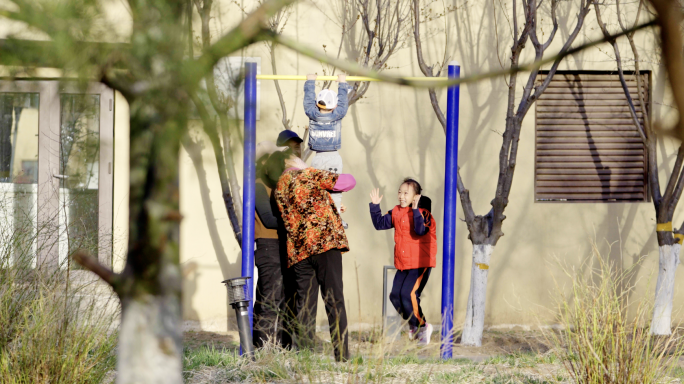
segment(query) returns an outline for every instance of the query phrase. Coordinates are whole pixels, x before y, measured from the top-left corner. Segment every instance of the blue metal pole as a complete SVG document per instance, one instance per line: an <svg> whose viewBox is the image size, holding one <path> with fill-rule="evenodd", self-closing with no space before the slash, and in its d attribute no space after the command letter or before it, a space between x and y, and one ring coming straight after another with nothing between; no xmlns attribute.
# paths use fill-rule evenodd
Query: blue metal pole
<svg viewBox="0 0 684 384"><path fill-rule="evenodd" d="M241 276L253 278L247 280L248 291L251 295L253 291L254 257L255 196L256 161L255 157L256 145L256 105L257 85L256 76L257 68L255 63L249 63L245 64L244 103L244 148L243 171L243 186L242 261ZM249 304L248 310L249 314L250 334L253 322L253 299Z"/></svg>
<svg viewBox="0 0 684 384"><path fill-rule="evenodd" d="M446 132L445 186L444 207L443 254L442 296L441 311L442 318L441 341L441 359L452 359L453 335L454 274L456 233L457 193L458 143L459 97L459 85L448 87L447 101ZM448 67L448 78L460 78L460 67L456 61L451 61Z"/></svg>

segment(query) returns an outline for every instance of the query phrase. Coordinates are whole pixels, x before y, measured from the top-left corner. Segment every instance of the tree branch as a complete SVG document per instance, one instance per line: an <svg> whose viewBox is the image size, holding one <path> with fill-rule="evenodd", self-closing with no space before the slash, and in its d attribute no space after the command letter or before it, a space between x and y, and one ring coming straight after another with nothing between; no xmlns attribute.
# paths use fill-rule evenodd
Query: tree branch
<svg viewBox="0 0 684 384"><path fill-rule="evenodd" d="M627 85L622 67L622 64L619 49L616 41L614 38L613 40L609 40L616 56L616 66L617 64L619 78L626 98L628 103L630 113L632 120L640 135L645 144L647 140L646 134L638 119L632 97ZM601 16L600 8L598 2L593 2L598 24L605 38L611 36L603 22ZM642 103L642 110L645 109ZM619 16L619 9L618 11L618 18Z"/></svg>
<svg viewBox="0 0 684 384"><path fill-rule="evenodd" d="M657 159L657 155L656 134L651 124L650 117L650 113L645 102L644 96L646 93L643 86L640 68L639 54L633 38L634 32L625 34L629 42L633 54L635 69L635 76L637 84L637 92L642 112L644 127L648 140L647 146L649 178L649 186L656 211L660 210L662 199L660 187L658 166ZM642 9L645 8L644 4L644 0L640 0L638 10L633 25L637 24ZM616 5L619 7L619 0ZM672 173L669 177L674 177ZM677 200L679 199L679 195L677 195Z"/></svg>
<svg viewBox="0 0 684 384"><path fill-rule="evenodd" d="M355 47L355 52L360 52L362 67L370 67L379 72L385 68L388 60L396 51L398 44L407 36L403 32L405 20L410 16L411 7L404 7L405 1L375 0L369 6L370 0L357 0L355 8L363 25L364 35L366 39L363 44ZM371 85L367 82L355 82L348 95L348 100L350 105L362 98Z"/></svg>
<svg viewBox="0 0 684 384"><path fill-rule="evenodd" d="M286 130L291 130L290 122L287 118L287 111L282 92L278 80L274 80L274 84L276 88L277 95L281 106L282 114L282 124ZM275 45L276 43L272 41L269 45L270 54L271 58L271 63L273 74L277 76L277 68L275 56Z"/></svg>
<svg viewBox="0 0 684 384"><path fill-rule="evenodd" d="M544 82L535 89L535 93L531 97L536 100L545 91L553 77L563 57L570 55L585 49L586 44L573 49L570 48L580 31L586 16L589 13L592 0L587 0L585 4L584 0L582 2L583 5L578 14L578 21L575 28L566 41L558 55L554 58L550 58L554 62L549 70ZM606 42L626 34L637 29L631 29L631 30L616 34L609 37L605 37L601 42ZM640 25L646 28L646 24L652 26L654 21ZM592 46L598 44L588 43ZM531 105L529 103L527 107L528 109Z"/></svg>
<svg viewBox="0 0 684 384"><path fill-rule="evenodd" d="M219 118L224 140L222 147L215 120L206 113L203 118L200 110L198 110L203 121L204 129L210 140L215 154L224 202L236 239L241 246L242 233L240 224L241 210L241 200L239 192L240 189L234 169L234 165L229 151L230 147L230 138L228 134L230 123L228 119L228 114L230 107L221 101L218 96L213 68L204 78L210 102ZM195 0L202 22L202 41L203 49L208 49L211 45L210 27L211 11L213 4L213 0L205 0L202 4L200 0ZM203 103L195 96L195 104L204 108Z"/></svg>
<svg viewBox="0 0 684 384"><path fill-rule="evenodd" d="M261 34L251 38L255 40L273 40L285 46L304 55L339 68L351 74L366 76L393 84L413 86L419 88L442 88L455 85L472 83L487 79L533 70L565 57L606 42L606 38L587 43L545 59L526 64L511 66L510 68L441 81L408 80L401 78L380 73L375 70L363 67L353 62L331 58L303 44L279 34L275 34L266 29L261 29ZM0 57L0 65L13 65L59 67L59 62L38 54L39 50L33 50L37 54L19 59L10 57L8 52L21 54L22 48L28 45L34 47L36 42L22 41L14 41L19 44L9 44L10 39L0 39L0 49L3 53ZM212 46L212 52L202 56L197 60L189 60L184 65L184 71L192 73L191 80L197 82L210 70L220 58L228 55L234 51L251 43L244 41L233 44L225 43L219 46ZM652 27L658 23L655 19L638 25L628 30L611 36L611 40L639 30ZM42 46L41 50L47 47L55 47L55 42L39 42ZM241 37L239 30L231 32L233 37ZM291 0L277 0L281 2L288 2ZM126 50L129 45L123 45ZM223 39L228 39L227 34Z"/></svg>
<svg viewBox="0 0 684 384"><path fill-rule="evenodd" d="M514 112L515 104L515 98L517 79L517 73L510 74L507 102L505 126L502 143L499 155L499 169L496 192L495 198L491 201L492 207L493 231L488 234L496 233L495 237L502 237L501 224L505 217L503 213L508 202L507 196L503 193L512 182L512 178L515 165L515 161L510 162L511 146L514 136L515 127L520 125L518 118ZM522 31L519 37L515 40L511 49L511 67L517 66L518 61L526 42L530 37L530 32L535 28L534 17L529 11L530 3L523 0L525 23ZM534 73L535 77L539 69L535 69L530 76L531 78ZM527 100L524 92L521 104ZM536 58L541 59L537 48ZM530 86L530 79L528 79L528 89Z"/></svg>
<svg viewBox="0 0 684 384"><path fill-rule="evenodd" d="M216 158L219 177L222 191L222 195L229 219L236 240L240 247L242 246L242 236L241 227L236 213L230 186L227 176L226 164L216 126L214 121L209 114L199 97L194 93L190 93L189 95L196 108L203 123L203 128L210 140Z"/></svg>
<svg viewBox="0 0 684 384"><path fill-rule="evenodd" d="M84 250L78 250L72 256L73 260L87 270L91 271L116 290L117 287L120 281L120 275L99 263L97 259Z"/></svg>
<svg viewBox="0 0 684 384"><path fill-rule="evenodd" d="M423 56L422 45L420 37L420 9L419 11L420 0L413 0L414 31L414 38L416 46L416 51L419 67L422 73L427 77L434 77L433 70L434 66L427 66ZM432 107L444 131L446 132L446 120L444 114L439 105L435 89L429 87L428 92Z"/></svg>
<svg viewBox="0 0 684 384"><path fill-rule="evenodd" d="M682 172L682 164L684 161L684 143L682 143L679 148L675 164L665 193L664 200L667 204L668 214L669 218L673 217L674 211L676 207L684 189L684 175ZM677 180L676 186L675 188L673 180ZM671 187L670 184L674 186Z"/></svg>
<svg viewBox="0 0 684 384"><path fill-rule="evenodd" d="M546 51L546 50L550 45L553 40L558 29L558 22L556 12L558 0L552 0L552 13L553 27L552 32L551 32L549 37L542 47L542 51ZM535 30L535 34L536 36L536 32Z"/></svg>
<svg viewBox="0 0 684 384"><path fill-rule="evenodd" d="M680 32L680 28L683 17L680 9L678 9L678 2L667 0L650 0L658 15L657 21L660 26L661 44L664 61L675 102L680 111L684 111L684 81L684 58L682 55L682 37ZM680 116L674 127L676 136L681 140L684 140L684 119Z"/></svg>
<svg viewBox="0 0 684 384"><path fill-rule="evenodd" d="M512 3L512 10L513 18L512 16L513 22L513 32L512 36L513 38L513 46L517 45L518 40L518 36L517 15L517 10L516 3L517 5L517 0L513 0Z"/></svg>
<svg viewBox="0 0 684 384"><path fill-rule="evenodd" d="M294 2L296 0L270 0L265 2L259 7L251 13L238 25L210 46L206 48L201 56L195 60L188 60L183 66L182 72L188 86L193 87L210 71L212 71L217 62L222 58L241 48L249 45L257 41L260 34L266 30L269 30L267 25L269 18L276 14L279 10Z"/></svg>
<svg viewBox="0 0 684 384"><path fill-rule="evenodd" d="M550 63L559 62L565 57L606 42L606 38L586 43L575 48L568 49L548 58L521 65L514 65L509 68L453 79L447 79L440 81L410 80L380 73L372 69L365 68L355 63L343 60L338 60L330 57L297 41L281 35L273 34L269 31L265 31L259 38L265 40L275 40L279 43L306 56L341 69L350 74L370 77L377 80L400 85L405 85L420 88L442 88L456 85L472 83L487 79L534 70ZM617 38L638 30L652 27L657 24L656 20L651 20L628 30L611 36L611 38Z"/></svg>
<svg viewBox="0 0 684 384"><path fill-rule="evenodd" d="M517 156L521 127L521 123L532 104L545 90L554 74L560 62L557 57L543 83L535 88L533 94L530 94L538 73L538 69L533 70L529 77L516 113L513 114L516 78L512 75L509 90L508 104L506 120L506 127L503 137L503 141L499 156L499 175L497 183L496 195L492 201L492 220L491 231L489 235L491 243L495 244L499 237L503 236L502 223L507 217L503 214L507 206L517 162ZM525 5L526 24L520 39L512 50L511 60L514 65L521 51L520 45L525 42L525 33L529 34L530 39L535 47L537 61L541 61L544 51L536 36L536 16L537 8L535 0L529 0ZM581 30L585 17L589 10L589 3L583 1L581 9L577 16L577 22L574 29L568 37L561 49L561 53L570 51L570 47Z"/></svg>
<svg viewBox="0 0 684 384"><path fill-rule="evenodd" d="M420 13L419 6L420 0L413 0L414 33L415 45L419 67L422 73L427 77L433 77L433 67L428 67L424 60L422 49L422 45L420 37Z"/></svg>
<svg viewBox="0 0 684 384"><path fill-rule="evenodd" d="M470 199L469 192L465 187L460 174L460 167L458 167L457 172L457 190L459 194L461 202L462 208L463 208L466 222L471 226L475 219L475 214L472 207L472 203Z"/></svg>

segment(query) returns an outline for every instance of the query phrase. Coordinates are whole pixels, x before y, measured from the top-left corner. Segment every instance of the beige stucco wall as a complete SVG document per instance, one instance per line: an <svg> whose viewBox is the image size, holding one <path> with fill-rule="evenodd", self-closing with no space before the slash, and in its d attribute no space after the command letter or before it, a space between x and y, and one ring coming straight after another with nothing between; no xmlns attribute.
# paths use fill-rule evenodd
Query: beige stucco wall
<svg viewBox="0 0 684 384"><path fill-rule="evenodd" d="M597 243L604 256L626 268L641 256L647 256L638 273L636 294L652 296L658 256L652 203L604 204L538 203L534 201L534 107L524 120L514 184L504 224L505 235L499 242L491 261L488 287L486 325L552 323L553 294L556 278L561 287L568 282L557 265L558 261L580 268L589 257L592 241ZM392 264L393 232L374 232L368 216L368 192L376 186L384 193L383 211L396 205L395 191L404 176L416 176L433 200L433 213L438 219L439 261L423 294L423 305L429 321L439 323L441 292L441 264L445 136L431 108L426 91L374 83L364 98L352 106L343 123L343 148L344 170L355 175L358 187L344 195L351 251L343 257L347 309L352 323L380 324L383 266ZM182 259L187 273L184 288L185 318L207 330L225 327L227 310L225 294L218 283L221 278L240 275L239 249L233 239L222 202L211 148L205 140L199 169L198 154L181 153L181 205L185 219L182 225ZM470 189L476 214L487 213L495 190L498 171L498 156L504 123L507 86L503 77L461 87L459 160L465 185ZM457 1L457 12L448 14L448 55L461 63L463 76L498 69L509 62L510 33L502 13L498 9L498 57L492 5ZM325 9L324 3L297 2L283 33L320 50L325 43L328 54L337 52L341 30L333 13ZM641 68L653 70L653 120L673 118L665 81L654 46L654 33L650 31L637 34L636 39L641 52ZM455 324L460 327L464 318L469 284L472 248L464 221L457 220ZM272 81L261 81L261 118L257 124L257 141L274 139L282 128L280 106ZM612 52L606 44L565 59L559 69L613 70ZM278 74L322 73L321 64L279 46L277 56ZM281 82L288 113L298 134L302 135L307 121L301 106L303 82ZM444 17L423 28L425 49L430 63L440 60L444 49ZM413 43L410 39L389 62L391 74L419 77ZM555 54L573 26L575 10L561 9L561 28L549 52ZM677 146L665 138L659 144L661 177L668 176ZM268 48L263 43L244 50L243 56L262 58L262 73L272 73ZM601 38L592 12L575 44ZM680 269L674 305L680 313L684 299ZM224 25L230 25L230 15L236 8L222 5ZM319 305L318 324L326 324L323 306ZM238 168L242 163L242 152L236 149L234 158ZM621 44L623 57L631 57L628 45ZM527 73L519 75L518 88L527 80ZM529 47L522 62L533 59ZM446 92L439 92L441 103L445 105ZM674 223L677 227L684 216L680 213ZM625 63L626 69L633 69L633 64Z"/></svg>
<svg viewBox="0 0 684 384"><path fill-rule="evenodd" d="M589 256L592 241L597 243L604 256L627 268L643 255L646 261L638 268L638 285L634 294L652 296L658 256L653 208L651 203L611 204L538 203L534 201L534 107L524 120L515 178L503 230L505 235L499 242L491 261L488 288L486 326L527 325L552 322L554 280L562 286L568 282L555 263L559 260L580 269ZM357 188L344 195L351 251L343 257L345 292L351 324L379 324L381 312L382 266L392 264L393 232L375 232L368 217L369 190L377 186L385 196L381 206L384 211L396 205L395 191L403 177L415 176L433 200L433 213L438 220L439 261L424 292L422 302L429 321L439 323L441 292L441 263L444 180L444 134L430 106L427 91L374 83L364 98L351 107L343 123L343 146L341 151L346 171L357 178ZM187 328L221 331L228 329L233 318L221 280L240 275L240 250L232 233L222 200L213 150L194 122L191 131L191 143L180 152L181 208L181 258L183 274L183 310ZM477 214L485 214L494 195L508 88L503 77L461 86L459 162ZM424 47L428 64L440 60L446 45L448 55L461 63L463 76L499 69L510 62L510 27L501 9L496 10L496 24L492 2L454 1L446 3L456 10L423 25ZM315 0L296 3L283 33L317 49L336 55L342 29L329 3ZM125 254L128 211L128 111L124 98L116 94L114 212L116 266L120 268ZM676 115L666 85L666 80L655 47L653 30L636 34L643 69L653 70L653 120L670 120ZM457 220L455 323L459 327L463 322L469 284L472 248L464 221ZM261 81L261 117L257 124L257 141L274 139L282 128L280 105L272 81ZM611 49L604 44L565 59L559 69L614 70ZM278 74L322 73L322 64L283 48L277 47ZM302 136L307 121L302 109L302 82L281 82L288 114L296 131ZM388 74L420 77L411 36L389 63ZM218 3L212 33L217 37L242 17L235 4L225 1ZM561 2L561 27L549 53L555 53L573 26L576 10ZM668 177L677 145L667 138L658 143L661 177ZM239 53L247 57L261 57L262 73L271 73L269 52L265 44L257 44ZM592 12L575 44L601 38ZM679 268L675 293L675 311L681 319L684 300L684 272ZM112 20L121 20L123 36L130 27L125 10L112 7ZM242 150L235 141L232 151L241 185ZM323 306L319 305L318 325L326 324ZM522 62L533 60L529 42ZM518 77L518 92L528 77L525 72ZM432 14L440 14L441 3L431 3ZM630 57L628 45L621 43L623 57ZM676 216L675 227L684 219L681 207ZM445 105L446 91L439 91L441 106ZM245 9L253 9L255 1L244 1ZM614 19L604 16L614 30ZM341 59L350 54L343 48ZM551 27L544 26L546 37ZM463 217L459 203L459 220Z"/></svg>

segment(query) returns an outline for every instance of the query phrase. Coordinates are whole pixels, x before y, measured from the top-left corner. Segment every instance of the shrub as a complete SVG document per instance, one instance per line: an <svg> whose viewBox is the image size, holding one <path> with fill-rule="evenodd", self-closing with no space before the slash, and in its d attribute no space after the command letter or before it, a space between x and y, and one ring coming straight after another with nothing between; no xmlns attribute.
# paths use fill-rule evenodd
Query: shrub
<svg viewBox="0 0 684 384"><path fill-rule="evenodd" d="M114 367L115 361L114 351L116 336L113 328L118 310L110 291L83 271L71 271L68 264L54 270L35 267L36 239L41 230L36 230L32 220L27 220L25 229L16 218L10 227L0 225L0 319L0 382L5 384L38 383L100 383Z"/></svg>
<svg viewBox="0 0 684 384"><path fill-rule="evenodd" d="M653 383L670 372L681 353L681 343L675 331L672 336L656 337L649 334L650 307L644 298L632 303L631 296L635 286L631 283L634 267L625 271L618 271L615 266L603 260L595 245L592 253L597 266L589 268L589 273L579 273L568 268L562 268L572 281L572 294L569 298L561 294L558 303L558 317L563 328L560 332L547 332L550 341L557 347L559 356L572 379L578 383Z"/></svg>

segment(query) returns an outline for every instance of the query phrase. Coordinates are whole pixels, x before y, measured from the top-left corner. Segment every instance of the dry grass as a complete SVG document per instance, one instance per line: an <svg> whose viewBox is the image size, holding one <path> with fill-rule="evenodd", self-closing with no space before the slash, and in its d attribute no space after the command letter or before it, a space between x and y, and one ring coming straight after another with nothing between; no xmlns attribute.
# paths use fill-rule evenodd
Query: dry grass
<svg viewBox="0 0 684 384"><path fill-rule="evenodd" d="M187 333L184 358L185 376L188 383L199 384L248 382L261 383L553 383L680 383L684 381L684 370L680 359L683 345L681 336L676 333L671 337L655 338L648 334L649 307L646 302L631 303L629 297L632 289L629 271L618 273L609 265L603 263L597 253L599 264L588 274L567 273L573 282L571 296L559 295L558 319L564 327L564 331L485 331L482 348L454 346L454 360L442 361L439 357L439 332L433 333L433 343L422 347L408 341L404 334L399 342L387 343L380 332L350 332L350 348L353 358L347 363L336 363L332 356L332 347L326 334L318 333L314 350L289 351L272 345L257 352L254 360L238 356L236 335L219 340L206 333Z"/></svg>
<svg viewBox="0 0 684 384"><path fill-rule="evenodd" d="M641 383L656 383L667 379L679 365L679 359L682 354L682 339L676 330L671 336L653 336L649 334L651 307L648 296L635 301L631 298L634 288L632 272L638 263L631 269L620 271L613 265L605 261L594 245L593 256L583 268L575 269L563 267L564 271L571 281L571 295L565 296L559 288L558 317L564 331L547 333L550 342L556 346L560 359L574 382L591 384L596 383L618 384Z"/></svg>
<svg viewBox="0 0 684 384"><path fill-rule="evenodd" d="M551 352L530 351L530 345L538 345L541 334L533 332L493 332L485 334L485 348L456 348L458 352L481 362L476 362L464 357L443 361L439 357L439 344L435 342L423 348L404 339L392 344L386 344L381 341L377 332L352 332L350 341L353 359L346 363L336 363L332 357L332 348L325 333L318 334L315 351L290 351L271 346L258 352L255 361L239 357L237 351L237 336L216 338L215 344L208 333L186 333L185 342L188 347L185 352L185 375L188 383L199 384L240 382L281 383L446 383L473 383L477 382L504 383L550 383L561 382L566 379L563 367ZM483 350L497 355L483 355Z"/></svg>
<svg viewBox="0 0 684 384"><path fill-rule="evenodd" d="M437 346L419 347L407 341L400 345L380 347L379 343L370 343L371 331L353 335L350 346L354 351L352 360L346 363L336 363L332 356L332 349L324 333L320 333L315 351L289 351L271 346L258 352L255 361L238 356L237 335L221 335L213 343L211 334L203 332L185 333L186 348L184 356L184 366L186 382L192 384L236 383L240 382L267 383L493 383L501 384L516 383L534 384L540 383L570 383L575 382L561 361L562 351L550 349L545 352L527 350L529 344L534 344L544 337L540 332L511 332L491 331L485 333L485 342L490 341L487 351L495 351L492 341L496 340L502 344L497 353L477 362L467 358L458 358L447 361L440 360L436 352ZM676 368L657 381L664 383L684 383L684 369ZM477 348L470 348L468 357L482 357Z"/></svg>
<svg viewBox="0 0 684 384"><path fill-rule="evenodd" d="M31 227L32 222L27 220L27 228L21 228L15 219L14 226L0 225L0 384L61 383L101 383L114 367L115 359L114 351L116 336L113 327L118 305L111 303L111 293L92 280L86 281L82 272L70 271L67 265L61 266L56 270L42 269L33 267L36 250L33 246L38 233Z"/></svg>

